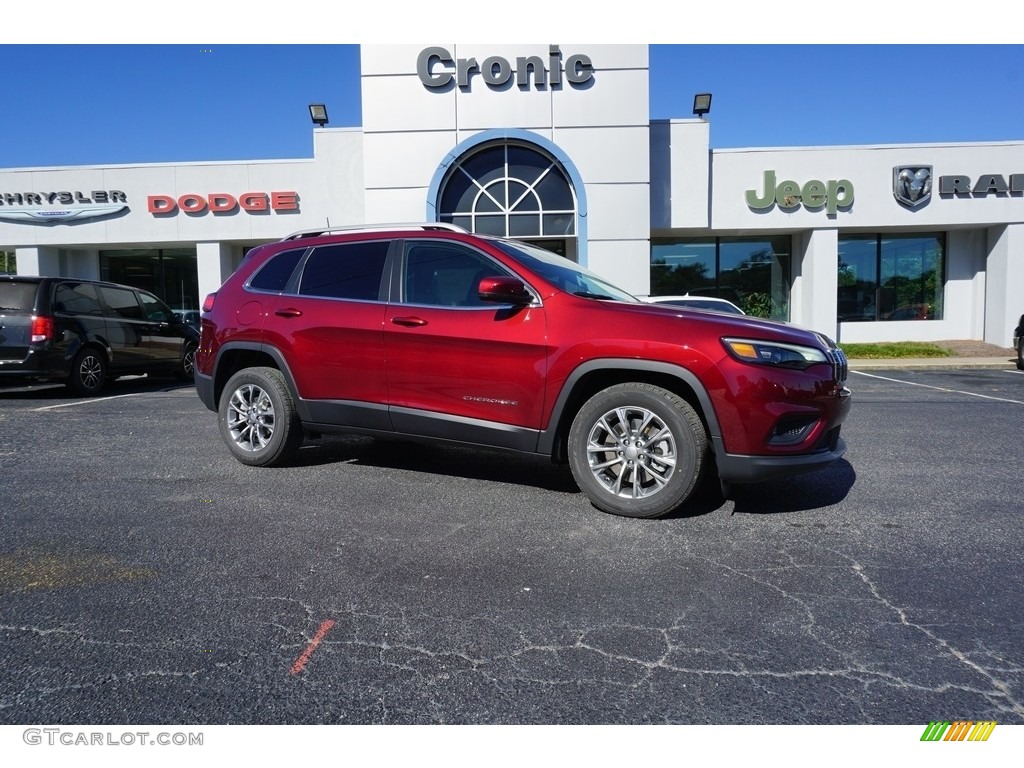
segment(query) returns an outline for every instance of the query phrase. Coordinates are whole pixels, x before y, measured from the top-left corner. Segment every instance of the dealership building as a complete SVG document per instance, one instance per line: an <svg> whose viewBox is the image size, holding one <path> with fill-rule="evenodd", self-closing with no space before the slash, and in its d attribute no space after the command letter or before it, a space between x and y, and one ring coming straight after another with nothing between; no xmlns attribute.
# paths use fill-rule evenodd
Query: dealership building
<svg viewBox="0 0 1024 768"><path fill-rule="evenodd" d="M175 308L194 308L232 272L250 248L301 230L393 222L447 221L473 231L533 241L586 266L635 294L702 294L726 297L750 311L825 332L843 342L975 339L1006 346L1024 306L1024 141L1006 142L711 150L708 116L650 120L648 48L644 45L481 45L425 44L361 46L362 127L314 127L312 157L272 160L0 169L0 253L15 255L18 273L107 279L153 290Z"/></svg>

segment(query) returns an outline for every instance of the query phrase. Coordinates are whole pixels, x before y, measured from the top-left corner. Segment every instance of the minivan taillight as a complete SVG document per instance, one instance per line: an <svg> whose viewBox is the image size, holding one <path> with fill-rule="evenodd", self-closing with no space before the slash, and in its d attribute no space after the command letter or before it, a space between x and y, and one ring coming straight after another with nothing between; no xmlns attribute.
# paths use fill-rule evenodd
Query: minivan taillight
<svg viewBox="0 0 1024 768"><path fill-rule="evenodd" d="M31 336L31 343L35 344L47 342L52 340L54 335L54 321L52 317L38 316L32 317Z"/></svg>
<svg viewBox="0 0 1024 768"><path fill-rule="evenodd" d="M202 312L208 312L212 310L215 302L216 292L209 294L205 299L202 308Z"/></svg>

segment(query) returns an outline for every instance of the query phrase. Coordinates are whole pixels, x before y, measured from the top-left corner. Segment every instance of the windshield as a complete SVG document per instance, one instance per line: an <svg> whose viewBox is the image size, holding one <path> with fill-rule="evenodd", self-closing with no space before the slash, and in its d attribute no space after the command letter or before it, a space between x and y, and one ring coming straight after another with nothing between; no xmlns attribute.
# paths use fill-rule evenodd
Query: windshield
<svg viewBox="0 0 1024 768"><path fill-rule="evenodd" d="M546 250L525 243L502 240L494 240L495 245L505 253L518 261L560 289L575 295L591 298L635 302L640 301L628 293L586 269L565 258Z"/></svg>

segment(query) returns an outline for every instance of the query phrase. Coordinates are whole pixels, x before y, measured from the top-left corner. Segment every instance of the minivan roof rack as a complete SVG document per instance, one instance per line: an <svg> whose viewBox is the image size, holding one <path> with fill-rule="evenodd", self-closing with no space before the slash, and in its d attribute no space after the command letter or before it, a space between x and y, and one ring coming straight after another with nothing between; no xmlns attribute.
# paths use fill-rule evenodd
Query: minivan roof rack
<svg viewBox="0 0 1024 768"><path fill-rule="evenodd" d="M441 222L417 222L413 223L402 222L398 223L388 223L335 226L297 231L282 239L286 241L321 236L337 233L375 232L408 229L417 229L426 231L439 230L456 232L468 234L468 230L453 224Z"/></svg>

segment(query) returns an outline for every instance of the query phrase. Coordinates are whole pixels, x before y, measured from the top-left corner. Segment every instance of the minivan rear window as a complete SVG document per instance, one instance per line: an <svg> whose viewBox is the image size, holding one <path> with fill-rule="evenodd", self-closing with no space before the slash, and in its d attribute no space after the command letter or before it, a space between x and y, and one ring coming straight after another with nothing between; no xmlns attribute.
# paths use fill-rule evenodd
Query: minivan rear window
<svg viewBox="0 0 1024 768"><path fill-rule="evenodd" d="M1 281L0 286L0 312L10 311L15 312L33 312L34 304L38 283L32 282L13 282Z"/></svg>

